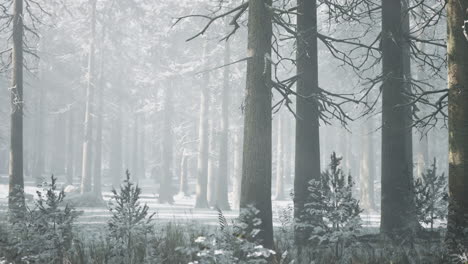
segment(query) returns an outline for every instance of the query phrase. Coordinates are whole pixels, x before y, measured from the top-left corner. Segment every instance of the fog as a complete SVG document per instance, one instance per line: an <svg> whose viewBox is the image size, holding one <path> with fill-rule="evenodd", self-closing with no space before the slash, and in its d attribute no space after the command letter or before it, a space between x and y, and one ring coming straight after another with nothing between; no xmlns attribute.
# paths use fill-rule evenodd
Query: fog
<svg viewBox="0 0 468 264"><path fill-rule="evenodd" d="M0 222L0 252L0 263L352 263L388 263L448 263L453 251L430 251L429 247L440 248L447 231L449 154L462 139L449 142L449 116L447 96L447 64L456 62L447 61L447 14L441 1L404 1L393 6L383 1L239 1L199 0L195 1L99 0L50 1L6 0L0 3L3 14L0 28L2 69L0 77ZM19 215L26 226L45 226L57 220L44 220L46 224L34 224L51 210L69 220L53 226L29 231L42 236L19 239L21 229L10 220L26 207L31 216ZM27 241L63 241L46 249L32 249ZM25 248L22 262L17 262L18 248ZM466 254L466 242L460 242L460 255ZM247 231L238 232L237 222L244 223ZM106 260L97 260L99 254L107 255ZM465 172L459 182L467 183ZM467 227L465 219L456 226ZM63 194L62 200L50 194Z"/></svg>

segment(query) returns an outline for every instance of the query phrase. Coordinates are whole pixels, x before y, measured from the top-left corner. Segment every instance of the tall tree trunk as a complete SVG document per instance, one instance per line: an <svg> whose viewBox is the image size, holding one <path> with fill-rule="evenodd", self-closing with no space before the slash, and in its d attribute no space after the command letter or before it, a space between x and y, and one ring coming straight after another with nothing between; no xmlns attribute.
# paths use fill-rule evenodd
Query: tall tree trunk
<svg viewBox="0 0 468 264"><path fill-rule="evenodd" d="M209 73L205 73L204 77L204 81L202 85L202 90L200 100L199 134L198 158L197 173L196 198L195 207L198 208L208 208L207 190L208 178L208 156L209 140L208 129L209 107L209 84L210 82ZM207 62L208 45L205 44L204 58Z"/></svg>
<svg viewBox="0 0 468 264"><path fill-rule="evenodd" d="M38 96L36 104L36 108L35 129L35 141L34 143L35 147L34 151L33 172L33 178L37 184L42 182L42 175L44 171L45 157L44 144L45 138L44 133L45 115L45 107L46 89L43 88L45 84L41 82L37 88Z"/></svg>
<svg viewBox="0 0 468 264"><path fill-rule="evenodd" d="M81 187L81 193L91 192L92 190L92 138L93 138L92 134L93 130L92 119L94 101L95 79L95 49L96 27L96 8L97 0L90 0L89 2L91 9L91 35L89 51L88 76L88 81L86 95L86 105L84 129L85 132L83 146L83 157Z"/></svg>
<svg viewBox="0 0 468 264"><path fill-rule="evenodd" d="M234 135L234 151L233 172L234 170L233 177L234 177L233 182L233 205L235 208L239 208L240 202L241 185L242 173L242 150L241 137L239 129L236 129L236 131Z"/></svg>
<svg viewBox="0 0 468 264"><path fill-rule="evenodd" d="M112 127L111 136L112 140L110 158L110 174L112 178L112 184L114 188L118 188L120 185L123 174L124 176L123 161L123 157L122 153L123 143L122 133L123 127L122 117L123 113L122 111L123 103L123 98L121 86L118 82L117 87L117 108L114 119L112 123Z"/></svg>
<svg viewBox="0 0 468 264"><path fill-rule="evenodd" d="M317 7L315 1L303 0L298 0L298 10L297 25L298 29L297 52L297 71L300 76L297 85L297 91L298 95L296 112L298 116L296 123L296 142L294 192L294 216L295 220L298 225L295 229L295 240L297 245L304 245L308 240L310 236L310 230L299 227L303 222L307 221L307 213L305 209L305 205L310 199L308 188L310 180L320 180L320 149L319 126L319 114L318 105L316 101L306 99L300 96L310 97L318 91L318 67L317 44Z"/></svg>
<svg viewBox="0 0 468 264"><path fill-rule="evenodd" d="M139 165L139 156L140 152L139 147L139 125L140 113L135 113L134 116L134 123L132 137L133 135L132 142L132 146L131 155L132 159L131 164L131 172L133 176L133 180L137 183L140 177L140 173L138 169Z"/></svg>
<svg viewBox="0 0 468 264"><path fill-rule="evenodd" d="M209 137L208 172L207 181L207 198L209 206L214 206L215 201L216 197L215 191L217 179L216 174L217 157L216 152L217 135L215 125L216 127L215 118L212 110L209 115L210 116L209 125L210 128Z"/></svg>
<svg viewBox="0 0 468 264"><path fill-rule="evenodd" d="M417 177L420 178L426 169L429 165L429 149L428 134L423 134L419 140L418 144L417 161Z"/></svg>
<svg viewBox="0 0 468 264"><path fill-rule="evenodd" d="M448 75L449 97L449 204L449 209L447 231L447 241L451 249L461 248L468 249L468 195L467 191L468 187L468 83L468 39L467 35L468 29L468 0L449 0L447 5L448 27ZM460 26L465 25L464 31Z"/></svg>
<svg viewBox="0 0 468 264"><path fill-rule="evenodd" d="M283 124L284 128L283 131L284 159L284 183L288 185L292 183L292 169L294 161L292 161L292 156L294 150L294 146L293 139L294 139L291 127L293 124L288 114L287 113L284 117ZM289 193L285 194L289 196Z"/></svg>
<svg viewBox="0 0 468 264"><path fill-rule="evenodd" d="M167 87L165 95L164 118L163 132L162 153L162 177L160 189L159 203L168 203L172 204L174 202L173 195L173 190L172 181L173 177L172 172L173 146L172 124L173 112L173 88L172 81L168 87Z"/></svg>
<svg viewBox="0 0 468 264"><path fill-rule="evenodd" d="M248 207L254 207L258 212L257 216L261 221L260 225L255 227L260 231L256 238L266 248L273 248L272 204L271 199L272 153L272 126L271 69L271 64L269 60L271 53L272 25L269 8L272 4L272 0L249 1L248 28L248 50L251 56L247 63L247 76L245 106L244 133L243 161L240 206L240 215L243 220L251 213Z"/></svg>
<svg viewBox="0 0 468 264"><path fill-rule="evenodd" d="M284 200L284 167L285 161L284 148L284 144L283 140L285 127L284 126L284 116L282 116L282 113L279 113L278 116L277 140L277 144L276 173L276 191L275 200Z"/></svg>
<svg viewBox="0 0 468 264"><path fill-rule="evenodd" d="M146 144L145 139L146 139L145 135L146 129L145 131L146 118L145 113L141 113L141 131L139 141L139 153L138 170L140 174L141 179L146 179L145 162L145 150Z"/></svg>
<svg viewBox="0 0 468 264"><path fill-rule="evenodd" d="M371 211L375 209L374 190L375 166L373 158L375 154L373 147L372 127L371 118L362 124L361 137L361 151L360 174L361 207L368 211Z"/></svg>
<svg viewBox="0 0 468 264"><path fill-rule="evenodd" d="M52 132L54 140L54 144L52 144L51 166L51 170L52 174L57 175L55 176L62 175L65 171L64 167L65 163L65 144L66 140L65 133L66 130L64 129L66 126L64 115L61 113L56 113L53 117L53 132Z"/></svg>
<svg viewBox="0 0 468 264"><path fill-rule="evenodd" d="M74 133L75 127L75 111L73 107L71 107L68 112L68 123L67 144L67 162L66 171L67 175L66 182L69 186L73 184L74 170L74 150L75 138Z"/></svg>
<svg viewBox="0 0 468 264"><path fill-rule="evenodd" d="M93 190L95 194L98 198L102 198L102 160L103 122L104 93L105 86L104 75L104 55L102 50L101 52L101 56L99 74L99 87L97 91L97 102L96 115L97 119L96 130L95 158L94 167ZM104 35L103 40L104 42ZM103 30L104 33L104 27Z"/></svg>
<svg viewBox="0 0 468 264"><path fill-rule="evenodd" d="M185 196L189 195L188 194L188 160L189 158L185 148L182 152L181 159L181 163L180 168L181 166L180 174L180 178L179 193L184 195Z"/></svg>
<svg viewBox="0 0 468 264"><path fill-rule="evenodd" d="M11 114L10 153L9 176L9 195L8 203L10 211L23 210L25 206L24 193L23 157L23 76L23 34L24 30L23 25L23 0L15 0L13 4L14 11L12 19L13 30L12 37L13 42L12 57L13 68L11 92Z"/></svg>
<svg viewBox="0 0 468 264"><path fill-rule="evenodd" d="M409 22L409 16L401 17L405 9L400 1L388 0L383 0L382 7L382 59L384 80L382 87L382 169L381 225L380 232L388 234L402 234L409 230L415 230L418 225L414 209L414 203L412 187L412 144L411 121L411 107L404 106L408 100L405 94L409 86L409 59L407 33Z"/></svg>
<svg viewBox="0 0 468 264"><path fill-rule="evenodd" d="M228 164L229 157L228 156L229 122L230 86L229 88L230 78L230 70L229 66L224 68L223 76L222 103L221 109L222 115L221 119L220 138L219 145L220 143L219 156L219 169L217 177L216 200L215 205L222 210L230 210L230 207L228 199L228 185L229 181ZM230 61L230 44L227 40L225 44L224 60L224 64L227 65Z"/></svg>

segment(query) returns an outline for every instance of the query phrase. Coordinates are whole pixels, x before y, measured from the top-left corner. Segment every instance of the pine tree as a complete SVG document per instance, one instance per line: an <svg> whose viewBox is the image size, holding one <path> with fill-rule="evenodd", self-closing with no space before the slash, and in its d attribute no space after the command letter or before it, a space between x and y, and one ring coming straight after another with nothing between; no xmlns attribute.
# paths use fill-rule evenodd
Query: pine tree
<svg viewBox="0 0 468 264"><path fill-rule="evenodd" d="M429 224L432 232L434 225L434 221L437 219L442 219L446 218L447 212L447 180L444 173L440 175L437 174L436 159L434 158L433 164L425 172L421 174L421 178L416 179L414 188L416 201L416 208L418 216L418 220L422 223Z"/></svg>
<svg viewBox="0 0 468 264"><path fill-rule="evenodd" d="M320 244L333 244L335 247L335 253L337 257L341 255L343 248L347 241L355 237L361 226L361 220L359 215L362 211L357 200L352 196L353 186L353 181L351 175L346 176L340 167L342 158L338 157L334 152L331 156L329 168L322 174L320 180L311 180L308 190L311 197L311 202L305 205L307 215L306 219L310 220L304 224L311 227L311 235L309 239Z"/></svg>

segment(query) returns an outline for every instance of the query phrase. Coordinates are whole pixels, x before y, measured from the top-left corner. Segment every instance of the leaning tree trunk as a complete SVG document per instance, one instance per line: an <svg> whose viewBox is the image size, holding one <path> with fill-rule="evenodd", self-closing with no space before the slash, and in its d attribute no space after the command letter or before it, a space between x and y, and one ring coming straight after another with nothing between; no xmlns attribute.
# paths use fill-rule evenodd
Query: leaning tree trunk
<svg viewBox="0 0 468 264"><path fill-rule="evenodd" d="M410 77L409 72L409 60L407 32L409 16L401 17L404 9L402 2L393 0L383 0L382 7L382 59L384 80L382 86L382 142L381 219L381 232L387 234L402 234L409 230L415 230L418 225L414 208L414 203L412 187L412 144L411 121L411 107L402 105L407 104L408 99L405 95L408 90Z"/></svg>
<svg viewBox="0 0 468 264"><path fill-rule="evenodd" d="M196 200L195 205L196 208L208 208L207 190L208 178L208 156L209 140L208 129L209 107L209 73L205 73L204 77L204 81L201 88L202 90L200 100L199 134L198 158L197 171L196 196ZM207 60L206 55L207 57L208 49L207 45L206 43L204 54L205 58L203 59Z"/></svg>
<svg viewBox="0 0 468 264"><path fill-rule="evenodd" d="M310 236L310 229L301 227L301 224L309 221L305 206L310 200L308 188L310 180L320 180L320 149L319 126L319 116L318 103L311 96L318 92L318 67L317 44L317 7L315 1L303 0L298 0L298 15L297 19L298 27L297 52L297 71L300 76L297 83L297 92L300 96L297 97L297 105L296 112L298 117L296 121L296 142L294 190L294 215L295 221L298 225L295 229L295 240L297 245L304 245L308 240Z"/></svg>
<svg viewBox="0 0 468 264"><path fill-rule="evenodd" d="M83 146L82 174L81 185L81 193L91 192L92 190L92 119L94 99L95 81L95 47L96 25L96 8L97 0L90 0L91 12L91 36L89 52L88 73L88 81L86 95L86 104L85 117L84 130L85 132Z"/></svg>
<svg viewBox="0 0 468 264"><path fill-rule="evenodd" d="M10 153L9 176L9 195L8 203L10 211L24 210L25 205L24 194L23 156L23 69L23 35L24 31L23 24L23 0L15 0L13 4L14 10L12 19L13 29L12 41L13 39L12 60L13 68L11 94L11 114Z"/></svg>
<svg viewBox="0 0 468 264"><path fill-rule="evenodd" d="M229 92L230 88L229 85L230 71L229 67L225 67L223 74L222 105L222 109L221 110L222 114L221 123L220 141L219 142L220 146L219 153L219 169L217 177L216 198L216 206L222 210L229 210L230 208L228 197L228 159L229 161L228 152L229 126L229 106L230 102L229 98L230 94ZM230 44L227 40L225 46L224 60L224 64L227 65L230 60Z"/></svg>
<svg viewBox="0 0 468 264"><path fill-rule="evenodd" d="M173 195L172 179L173 179L172 171L173 147L172 122L173 114L173 89L172 82L166 89L165 97L164 116L163 134L162 151L162 171L160 188L159 203L168 203L172 204L174 202Z"/></svg>
<svg viewBox="0 0 468 264"><path fill-rule="evenodd" d="M259 232L256 238L264 247L272 249L273 245L272 207L271 196L272 156L272 127L271 66L269 59L271 55L272 23L269 7L273 4L271 0L255 0L249 2L248 27L248 50L251 57L247 63L247 75L245 105L243 160L240 205L240 213L241 219L246 219L251 213L248 207L254 207L258 212L256 216L261 222L257 227Z"/></svg>
<svg viewBox="0 0 468 264"><path fill-rule="evenodd" d="M468 0L449 0L447 5L448 27L448 57L449 113L449 209L447 231L447 241L451 250L459 248L468 249L468 192L468 121L468 24L468 4ZM465 26L464 30L460 27Z"/></svg>

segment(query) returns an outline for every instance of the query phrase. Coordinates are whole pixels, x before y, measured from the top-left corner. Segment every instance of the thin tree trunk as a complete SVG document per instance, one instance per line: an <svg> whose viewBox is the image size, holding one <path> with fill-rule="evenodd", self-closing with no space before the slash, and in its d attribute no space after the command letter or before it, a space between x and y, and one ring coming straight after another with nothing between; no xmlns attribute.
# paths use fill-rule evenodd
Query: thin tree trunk
<svg viewBox="0 0 468 264"><path fill-rule="evenodd" d="M362 124L361 139L361 151L360 176L361 204L362 208L368 211L371 211L375 209L374 190L375 166L373 156L375 155L375 151L373 147L372 126L371 119L364 123L366 124Z"/></svg>
<svg viewBox="0 0 468 264"><path fill-rule="evenodd" d="M275 199L278 200L283 200L284 198L284 165L285 161L284 148L284 144L283 140L284 136L284 123L282 114L279 114L278 117L277 140L277 155L276 163L276 192Z"/></svg>
<svg viewBox="0 0 468 264"><path fill-rule="evenodd" d="M294 192L294 216L295 220L298 225L295 229L295 240L297 245L304 245L308 240L310 236L310 230L299 227L303 223L309 221L304 205L310 201L310 197L308 187L311 180L319 180L321 171L320 164L319 112L317 101L305 99L301 97L297 97L297 106L296 110L298 117L296 120L296 142ZM298 27L297 54L297 72L301 74L297 84L297 92L299 95L309 97L316 93L318 88L318 79L317 32L317 8L316 1L298 0L298 15L297 19Z"/></svg>
<svg viewBox="0 0 468 264"><path fill-rule="evenodd" d="M112 184L115 189L120 186L122 176L124 175L122 150L123 146L122 130L123 130L122 114L123 100L120 82L117 87L117 111L115 114L115 118L112 123L112 129L111 134L112 140L110 158L110 174L112 178Z"/></svg>
<svg viewBox="0 0 468 264"><path fill-rule="evenodd" d="M86 107L84 129L85 132L83 146L83 157L81 187L81 193L92 192L92 160L93 162L92 153L92 134L93 130L92 123L93 106L94 102L95 78L95 48L96 26L96 8L97 0L90 0L89 2L91 9L91 36L89 53L88 76L88 81L86 95Z"/></svg>
<svg viewBox="0 0 468 264"><path fill-rule="evenodd" d="M188 194L188 158L189 158L186 152L186 150L185 148L182 152L181 159L181 163L180 168L181 166L180 174L180 178L179 193L185 195L183 196L187 196Z"/></svg>
<svg viewBox="0 0 468 264"><path fill-rule="evenodd" d="M10 211L23 210L25 206L24 193L23 157L23 70L23 34L24 30L23 25L23 0L15 0L13 4L14 11L12 19L13 30L12 37L13 42L12 57L13 68L11 92L11 114L10 153L9 176L9 192L8 203Z"/></svg>
<svg viewBox="0 0 468 264"><path fill-rule="evenodd" d="M131 172L133 176L133 181L138 182L140 177L139 164L139 156L140 152L139 147L139 125L140 113L135 113L134 116L134 123L132 137L133 137L132 142L132 146L131 155L132 159L131 164Z"/></svg>
<svg viewBox="0 0 468 264"><path fill-rule="evenodd" d="M141 113L141 131L139 141L139 146L140 144L139 150L140 154L139 155L138 170L142 179L146 179L145 158L145 149L146 145L145 139L146 139L145 135L146 129L145 131L145 126L146 120L145 113Z"/></svg>
<svg viewBox="0 0 468 264"><path fill-rule="evenodd" d="M208 158L209 138L208 129L209 107L209 82L209 73L205 73L204 78L200 100L199 134L198 158L197 173L196 198L195 208L208 208L207 190L208 180ZM208 46L206 43L204 54L205 60L207 61Z"/></svg>
<svg viewBox="0 0 468 264"><path fill-rule="evenodd" d="M402 19L402 13L404 9L400 1L388 0L383 0L382 9L382 50L383 76L385 76L382 87L382 170L381 225L380 232L388 234L402 234L409 230L415 230L418 225L414 209L414 202L412 188L412 144L411 121L411 108L407 106L400 106L408 103L405 93L408 88L409 72L409 62L404 58L408 57L406 33L409 21L407 15Z"/></svg>
<svg viewBox="0 0 468 264"><path fill-rule="evenodd" d="M261 223L256 228L260 231L255 239L266 248L273 248L272 204L271 197L272 155L272 120L271 75L271 65L268 60L271 56L272 23L268 7L272 5L272 0L249 1L248 30L248 50L251 56L247 63L247 75L245 105L244 138L242 176L240 206L240 218L252 217L249 207L253 207L259 212L254 216L260 219Z"/></svg>
<svg viewBox="0 0 468 264"><path fill-rule="evenodd" d="M239 208L240 200L242 172L242 148L240 136L240 131L236 130L234 137L234 159L233 164L234 162L233 168L234 166L233 172L234 170L233 177L234 175L233 184L233 205L235 208Z"/></svg>
<svg viewBox="0 0 468 264"><path fill-rule="evenodd" d="M222 102L222 106L221 113L222 111L219 147L219 170L217 180L216 197L216 201L215 203L218 208L222 210L230 210L230 207L228 199L228 185L229 181L228 164L229 156L228 156L229 122L230 86L229 88L230 78L230 70L229 66L224 68L223 77ZM224 60L224 64L227 65L230 61L230 44L227 40L225 44Z"/></svg>
<svg viewBox="0 0 468 264"><path fill-rule="evenodd" d="M75 111L73 107L69 109L68 114L68 124L67 145L67 167L66 169L67 173L67 177L66 182L69 186L73 184L74 170L74 149L75 139L74 135L75 125Z"/></svg>
<svg viewBox="0 0 468 264"><path fill-rule="evenodd" d="M65 134L65 129L64 129L66 125L63 113L58 113L53 116L53 134L54 144L52 144L51 167L51 173L57 176L63 174L65 170L64 166L65 164L65 158L64 151L66 139Z"/></svg>
<svg viewBox="0 0 468 264"><path fill-rule="evenodd" d="M95 156L94 168L93 189L94 193L98 198L102 198L102 160L103 122L104 92L105 87L104 74L104 55L102 50L101 52L100 70L99 83L99 87L97 93L97 105L96 114L97 118L96 133ZM104 29L103 27L103 42L104 40Z"/></svg>
<svg viewBox="0 0 468 264"><path fill-rule="evenodd" d="M42 182L42 175L44 171L45 158L44 143L46 137L44 135L45 113L45 97L46 89L44 89L44 84L40 83L37 88L38 95L37 102L37 107L36 111L37 115L35 119L36 124L35 127L35 139L34 146L35 144L33 167L33 178L37 184Z"/></svg>
<svg viewBox="0 0 468 264"><path fill-rule="evenodd" d="M210 129L209 136L209 149L208 160L207 193L207 198L209 206L214 206L216 197L215 190L217 182L216 171L216 164L217 160L216 153L216 144L217 138L215 124L215 119L213 111L211 111L209 117L210 115L209 125Z"/></svg>
<svg viewBox="0 0 468 264"><path fill-rule="evenodd" d="M172 122L173 114L173 89L172 82L166 89L165 97L164 120L163 131L162 154L162 179L160 187L159 203L168 203L172 204L174 202L173 195L172 178L173 180L172 170L173 148Z"/></svg>
<svg viewBox="0 0 468 264"><path fill-rule="evenodd" d="M468 32L468 0L449 0L447 4L448 30L448 62L449 114L449 209L447 231L447 241L451 250L458 249L468 249L468 236L467 232L468 228L468 175L467 171L468 165L468 78L468 38L466 33ZM462 25L466 25L463 31Z"/></svg>

